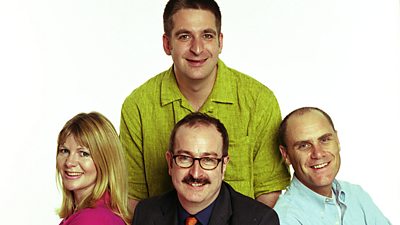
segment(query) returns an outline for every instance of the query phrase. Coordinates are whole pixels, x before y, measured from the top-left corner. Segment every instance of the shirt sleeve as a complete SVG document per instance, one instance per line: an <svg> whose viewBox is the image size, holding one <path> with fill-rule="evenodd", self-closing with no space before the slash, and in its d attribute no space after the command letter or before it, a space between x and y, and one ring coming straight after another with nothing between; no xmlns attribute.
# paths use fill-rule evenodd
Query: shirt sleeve
<svg viewBox="0 0 400 225"><path fill-rule="evenodd" d="M273 93L268 89L266 90L260 90L260 94L257 100L256 108L255 121L256 127L255 131L256 135L254 158L254 182L255 198L262 194L285 189L289 184L290 180L290 176L288 168L285 164L279 151L277 133L278 135L278 130L281 120L281 114L279 105Z"/></svg>
<svg viewBox="0 0 400 225"><path fill-rule="evenodd" d="M361 186L357 185L355 186L360 190L358 190L352 193L357 193L359 194L358 199L360 200L360 204L364 213L364 214L367 224L380 225L388 225L392 224L389 221L383 214L373 201L369 194L363 190Z"/></svg>
<svg viewBox="0 0 400 225"><path fill-rule="evenodd" d="M120 139L125 152L126 163L128 172L128 191L129 197L138 200L148 198L148 193L145 176L144 159L143 152L141 124L141 120L138 106L134 102L131 94L125 101L122 107L121 113L120 130Z"/></svg>

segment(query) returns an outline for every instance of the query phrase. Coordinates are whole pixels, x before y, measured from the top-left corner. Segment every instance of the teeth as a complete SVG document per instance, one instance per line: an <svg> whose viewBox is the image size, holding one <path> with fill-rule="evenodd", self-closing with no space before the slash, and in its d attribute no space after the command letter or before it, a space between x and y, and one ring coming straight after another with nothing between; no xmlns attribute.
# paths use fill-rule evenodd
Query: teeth
<svg viewBox="0 0 400 225"><path fill-rule="evenodd" d="M79 172L67 172L65 173L69 176L78 176L82 174Z"/></svg>
<svg viewBox="0 0 400 225"><path fill-rule="evenodd" d="M325 163L321 164L313 166L312 167L316 169L322 168L326 166L327 164L328 166L328 163Z"/></svg>
<svg viewBox="0 0 400 225"><path fill-rule="evenodd" d="M204 184L198 183L191 183L191 186L198 187L203 185Z"/></svg>

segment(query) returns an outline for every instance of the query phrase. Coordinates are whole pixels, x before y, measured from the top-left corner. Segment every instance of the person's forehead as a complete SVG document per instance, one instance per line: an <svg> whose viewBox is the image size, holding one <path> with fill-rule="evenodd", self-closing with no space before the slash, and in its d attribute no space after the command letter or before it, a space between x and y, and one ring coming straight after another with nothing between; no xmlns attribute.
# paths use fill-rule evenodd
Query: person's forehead
<svg viewBox="0 0 400 225"><path fill-rule="evenodd" d="M222 136L217 130L215 126L211 124L195 124L191 126L187 124L179 127L176 133L175 140L175 148L178 145L182 147L181 145L186 145L194 143L198 145L202 145L210 147L213 147L213 149L207 149L211 152L222 153ZM192 149L185 149L188 150L194 150Z"/></svg>
<svg viewBox="0 0 400 225"><path fill-rule="evenodd" d="M178 14L185 14L189 16L196 13L204 13L211 14L215 19L215 17L214 13L210 10L206 9L202 9L186 8L182 8L178 10L171 16L174 16Z"/></svg>
<svg viewBox="0 0 400 225"><path fill-rule="evenodd" d="M192 24L200 22L205 22L203 21L199 21L194 19L196 15L203 15L207 18L212 20L214 22L213 25L215 26L216 19L214 14L210 11L209 10L197 9L192 9L184 8L186 9L181 9L177 11L172 15L172 19L174 26L173 28L177 28L176 27L175 25L179 23L187 23Z"/></svg>
<svg viewBox="0 0 400 225"><path fill-rule="evenodd" d="M320 112L316 110L309 110L311 111L307 111L300 113L295 114L290 117L288 121L288 126L300 126L303 124L305 124L315 122L325 122L329 124L329 122L327 118Z"/></svg>
<svg viewBox="0 0 400 225"><path fill-rule="evenodd" d="M214 138L220 137L222 138L216 127L215 125L198 122L198 123L193 124L189 125L190 124L185 124L179 127L177 130L176 134L183 137L190 136L194 136L192 135L199 134L196 136L203 137L216 137ZM216 132L220 135L215 136Z"/></svg>
<svg viewBox="0 0 400 225"><path fill-rule="evenodd" d="M289 137L302 137L308 135L323 135L327 133L335 133L329 121L322 113L318 111L313 110L300 114L296 114L289 118L287 126L287 133Z"/></svg>

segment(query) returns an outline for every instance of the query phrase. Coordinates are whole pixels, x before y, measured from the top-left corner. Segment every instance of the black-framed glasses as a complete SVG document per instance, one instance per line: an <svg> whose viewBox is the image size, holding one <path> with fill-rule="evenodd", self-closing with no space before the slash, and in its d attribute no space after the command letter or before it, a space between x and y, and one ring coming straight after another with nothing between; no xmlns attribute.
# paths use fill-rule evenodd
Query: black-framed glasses
<svg viewBox="0 0 400 225"><path fill-rule="evenodd" d="M192 167L195 161L198 160L201 168L205 170L214 170L222 160L224 157L224 156L220 158L206 157L197 158L186 155L173 155L173 159L174 159L176 165L182 168L188 168Z"/></svg>

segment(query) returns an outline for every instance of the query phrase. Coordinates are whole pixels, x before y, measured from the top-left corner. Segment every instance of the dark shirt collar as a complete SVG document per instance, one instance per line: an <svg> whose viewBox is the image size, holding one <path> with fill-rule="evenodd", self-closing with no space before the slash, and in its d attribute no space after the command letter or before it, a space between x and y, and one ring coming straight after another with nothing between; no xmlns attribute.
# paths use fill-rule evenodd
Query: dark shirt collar
<svg viewBox="0 0 400 225"><path fill-rule="evenodd" d="M185 221L187 217L191 216L195 216L199 222L203 225L208 225L213 209L214 206L216 201L214 199L214 202L204 209L196 214L197 215L193 215L189 214L179 203L178 211L178 215L179 225L185 225Z"/></svg>

